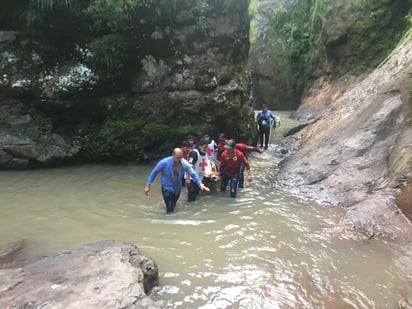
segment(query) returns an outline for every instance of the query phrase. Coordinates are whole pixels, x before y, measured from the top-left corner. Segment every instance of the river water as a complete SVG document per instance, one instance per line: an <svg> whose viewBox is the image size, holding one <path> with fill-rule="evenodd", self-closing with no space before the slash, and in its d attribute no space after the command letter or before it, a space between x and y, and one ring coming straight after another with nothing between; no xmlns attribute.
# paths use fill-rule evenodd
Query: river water
<svg viewBox="0 0 412 309"><path fill-rule="evenodd" d="M202 192L195 203L185 202L187 194L183 191L174 215L166 215L157 179L148 198L143 193L144 184L152 166L124 165L88 165L50 169L0 172L0 247L24 239L26 256L48 255L79 248L88 243L108 239L122 240L134 243L159 264L160 285L153 290L151 297L165 308L395 308L399 299L412 294L411 273L411 253L391 244L375 240L355 241L345 235L339 223L340 215L338 210L299 202L277 191L271 182L277 164L273 148L262 154L251 154L250 159L255 180L239 190L237 199L231 199L228 192L222 193L213 188L209 193Z"/></svg>

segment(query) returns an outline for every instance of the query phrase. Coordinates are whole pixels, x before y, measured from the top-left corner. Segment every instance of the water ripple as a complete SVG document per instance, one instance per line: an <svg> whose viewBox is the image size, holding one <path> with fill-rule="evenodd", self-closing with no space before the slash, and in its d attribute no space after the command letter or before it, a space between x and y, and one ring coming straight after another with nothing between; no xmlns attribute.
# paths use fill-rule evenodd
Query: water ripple
<svg viewBox="0 0 412 309"><path fill-rule="evenodd" d="M370 240L356 242L342 234L338 211L300 202L277 191L271 184L271 173L276 169L273 150L263 154L251 156L254 181L238 192L238 196L234 199L220 192L201 193L195 203L186 203L187 193L184 189L172 216L166 216L159 183L154 184L150 196L146 197L142 191L151 166L84 166L73 168L0 173L1 190L0 195L0 230L2 244L25 238L29 255L45 255L75 249L87 243L107 239L119 239L133 242L156 260L160 270L160 284L150 295L165 308L390 308L395 306L400 297L411 293L412 257L409 251L400 251L389 245Z"/></svg>

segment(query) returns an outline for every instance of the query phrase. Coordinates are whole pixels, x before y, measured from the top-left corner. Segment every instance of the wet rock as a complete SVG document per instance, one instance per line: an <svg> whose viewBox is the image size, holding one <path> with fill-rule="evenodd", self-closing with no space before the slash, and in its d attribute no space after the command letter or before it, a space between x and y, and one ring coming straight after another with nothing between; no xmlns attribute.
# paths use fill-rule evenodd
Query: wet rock
<svg viewBox="0 0 412 309"><path fill-rule="evenodd" d="M0 42L11 42L15 40L17 36L18 33L15 31L0 31Z"/></svg>
<svg viewBox="0 0 412 309"><path fill-rule="evenodd" d="M48 165L67 160L75 155L79 150L71 146L66 143L60 144L54 140L46 138L48 143L55 142L51 146L46 143L38 143L28 138L17 133L10 133L0 132L0 168L7 168L26 167L31 164L41 163ZM56 139L61 141L61 137Z"/></svg>
<svg viewBox="0 0 412 309"><path fill-rule="evenodd" d="M24 240L19 240L21 241L17 241L10 245L2 247L0 247L0 269L4 267L8 267L9 265L13 265L17 264L20 259L19 255L20 255L24 247Z"/></svg>
<svg viewBox="0 0 412 309"><path fill-rule="evenodd" d="M281 163L277 179L278 184L286 190L304 198L331 205L345 206L348 210L346 223L362 231L369 237L381 236L404 240L412 239L412 226L405 216L396 214L397 208L394 202L396 193L393 189L407 175L412 162L411 128L407 123L408 94L411 82L412 60L411 56L412 42L411 38L405 38L388 59L366 78L350 87L340 80L333 85L321 86L325 81L321 82L296 113L296 118L301 114L313 114L317 121L307 126L286 140L290 148L294 150L293 154ZM346 92L338 91L341 87L345 88Z"/></svg>
<svg viewBox="0 0 412 309"><path fill-rule="evenodd" d="M40 257L29 262L20 268L0 269L0 308L114 308L160 308L144 293L158 284L158 271L156 263L148 257L142 254L136 246L128 243L113 241L104 241L86 246L79 250L48 257Z"/></svg>
<svg viewBox="0 0 412 309"><path fill-rule="evenodd" d="M405 298L400 299L398 303L398 308L401 309L412 309L412 301L409 301L409 299L404 297Z"/></svg>
<svg viewBox="0 0 412 309"><path fill-rule="evenodd" d="M296 126L290 129L285 133L284 137L287 137L292 135L300 131L308 125L310 123L306 123L302 124L298 126Z"/></svg>
<svg viewBox="0 0 412 309"><path fill-rule="evenodd" d="M410 226L410 224L403 214L398 210L393 197L382 193L376 193L369 198L348 208L346 212L346 216L342 223L355 229L361 232L369 238L377 236L378 237L386 237L403 242L408 242L408 240L412 238L412 232Z"/></svg>

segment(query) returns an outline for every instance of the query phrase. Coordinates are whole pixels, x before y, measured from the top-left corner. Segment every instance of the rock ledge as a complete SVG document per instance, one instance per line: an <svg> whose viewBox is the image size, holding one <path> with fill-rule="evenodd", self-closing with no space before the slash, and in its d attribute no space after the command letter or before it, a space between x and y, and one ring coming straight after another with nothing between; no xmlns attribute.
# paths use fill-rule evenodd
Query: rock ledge
<svg viewBox="0 0 412 309"><path fill-rule="evenodd" d="M117 241L104 241L87 245L79 250L65 253L54 256L37 258L18 268L0 269L0 308L63 308L67 309L74 308L161 308L145 294L153 287L158 284L158 269L156 264L151 258L145 257L136 246L129 243Z"/></svg>

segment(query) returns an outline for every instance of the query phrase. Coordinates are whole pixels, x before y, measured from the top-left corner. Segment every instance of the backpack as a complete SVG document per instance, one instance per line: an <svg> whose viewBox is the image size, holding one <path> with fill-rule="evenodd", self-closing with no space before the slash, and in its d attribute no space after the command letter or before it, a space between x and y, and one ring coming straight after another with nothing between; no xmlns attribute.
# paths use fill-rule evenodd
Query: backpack
<svg viewBox="0 0 412 309"><path fill-rule="evenodd" d="M258 118L258 123L259 127L266 126L268 125L269 121L270 120L267 120L265 115L262 113L260 116L259 120Z"/></svg>

